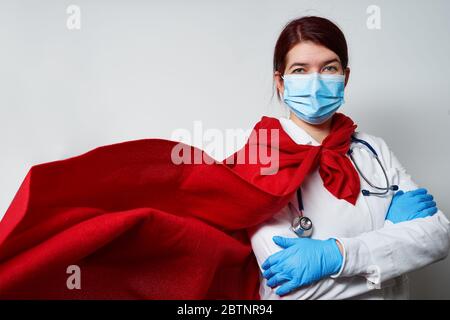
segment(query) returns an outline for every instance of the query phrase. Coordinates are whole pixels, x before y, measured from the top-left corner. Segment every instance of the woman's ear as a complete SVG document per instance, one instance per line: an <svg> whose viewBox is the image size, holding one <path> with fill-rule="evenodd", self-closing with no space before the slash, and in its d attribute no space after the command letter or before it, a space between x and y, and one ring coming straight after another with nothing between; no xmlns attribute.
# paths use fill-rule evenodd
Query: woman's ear
<svg viewBox="0 0 450 320"><path fill-rule="evenodd" d="M344 72L345 76L345 87L347 84L349 79L350 73L350 69L351 68L347 67Z"/></svg>
<svg viewBox="0 0 450 320"><path fill-rule="evenodd" d="M275 83L276 81L277 92L280 97L281 97L283 92L284 92L284 83L282 78L281 77L281 73L279 71L275 71L274 75Z"/></svg>

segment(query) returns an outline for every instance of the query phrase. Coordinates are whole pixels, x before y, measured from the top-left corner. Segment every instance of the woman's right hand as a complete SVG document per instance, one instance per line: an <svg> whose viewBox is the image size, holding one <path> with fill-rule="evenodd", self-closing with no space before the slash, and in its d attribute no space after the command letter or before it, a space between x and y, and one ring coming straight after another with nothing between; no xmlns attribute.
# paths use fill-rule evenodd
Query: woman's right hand
<svg viewBox="0 0 450 320"><path fill-rule="evenodd" d="M395 223L407 221L418 218L422 218L434 215L437 211L436 203L433 199L432 195L427 193L427 190L423 188L419 188L408 192L398 191L393 197L385 219Z"/></svg>

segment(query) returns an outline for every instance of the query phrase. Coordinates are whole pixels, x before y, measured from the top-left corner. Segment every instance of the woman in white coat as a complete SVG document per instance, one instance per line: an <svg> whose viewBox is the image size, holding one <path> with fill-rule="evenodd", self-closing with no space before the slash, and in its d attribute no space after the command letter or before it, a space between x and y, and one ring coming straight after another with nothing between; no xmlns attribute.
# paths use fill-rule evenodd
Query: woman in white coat
<svg viewBox="0 0 450 320"><path fill-rule="evenodd" d="M437 207L428 191L418 187L390 150L383 139L361 132L356 132L355 137L367 143L353 142L350 147L354 165L360 176L361 189L374 194L360 195L354 205L332 195L324 186L318 170L309 175L289 204L269 221L248 230L254 252L261 270L260 299L405 299L409 297L407 273L445 258L449 250L449 221ZM344 36L338 27L327 19L316 17L304 17L290 22L281 33L276 44L274 58L274 77L278 95L290 108L289 118L279 118L283 129L298 144L320 145L330 132L330 125L333 115L343 102L343 92L349 78L347 46ZM300 214L307 216L313 223L311 238L298 236L291 228L293 219ZM377 189L372 186L389 187L389 190ZM375 159L373 151L378 155L380 163ZM387 184L383 171L387 174Z"/></svg>

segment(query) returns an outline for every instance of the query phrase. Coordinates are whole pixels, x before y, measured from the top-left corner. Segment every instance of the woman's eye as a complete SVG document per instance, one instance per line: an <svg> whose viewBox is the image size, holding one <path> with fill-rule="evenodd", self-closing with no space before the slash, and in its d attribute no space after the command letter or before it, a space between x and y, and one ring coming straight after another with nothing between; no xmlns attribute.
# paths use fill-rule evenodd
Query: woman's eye
<svg viewBox="0 0 450 320"><path fill-rule="evenodd" d="M294 70L293 69L293 73L304 73L306 70L303 68L298 68Z"/></svg>
<svg viewBox="0 0 450 320"><path fill-rule="evenodd" d="M335 71L338 71L338 68L334 66L327 66L322 70L331 72Z"/></svg>

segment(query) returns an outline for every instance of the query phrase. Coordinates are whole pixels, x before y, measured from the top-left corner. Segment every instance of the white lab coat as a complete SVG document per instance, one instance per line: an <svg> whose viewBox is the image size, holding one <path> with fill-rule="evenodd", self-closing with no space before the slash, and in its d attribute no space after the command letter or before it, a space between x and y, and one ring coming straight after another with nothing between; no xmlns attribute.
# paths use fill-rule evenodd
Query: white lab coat
<svg viewBox="0 0 450 320"><path fill-rule="evenodd" d="M260 274L260 294L262 299L409 299L409 289L407 273L445 258L449 252L450 238L450 222L440 210L434 216L394 224L384 219L394 191L387 196L367 196L359 195L355 206L334 196L324 187L317 169L306 178L301 187L305 215L311 219L314 227L312 238L317 239L337 238L342 244L344 249L344 262L339 273L308 286L302 287L283 297L278 296L275 292L278 287L272 288L266 285L266 279ZM272 241L272 236L297 237L290 229L293 214L287 205L268 221L247 230L251 240L251 244L261 270L261 265L269 256L282 249ZM391 184L397 184L400 190L408 191L419 187L411 178L388 147L383 139L357 131L356 137L367 141L376 150L389 178ZM351 145L355 148L353 155L359 167L369 180L379 186L385 186L384 176L379 166L369 150L359 143ZM319 145L310 135L289 119L283 117L279 118L283 128L296 143ZM373 189L360 177L361 187L369 190ZM294 205L298 206L296 194L291 201Z"/></svg>

